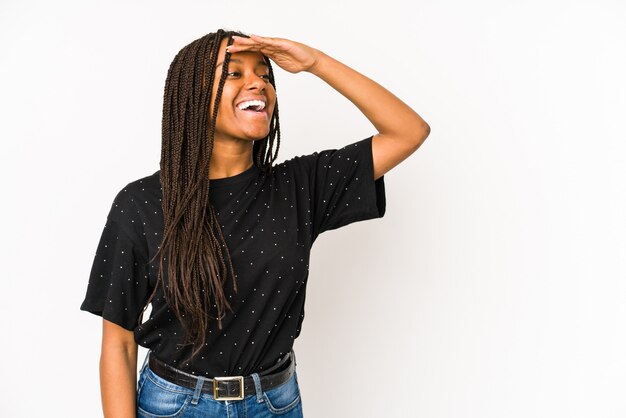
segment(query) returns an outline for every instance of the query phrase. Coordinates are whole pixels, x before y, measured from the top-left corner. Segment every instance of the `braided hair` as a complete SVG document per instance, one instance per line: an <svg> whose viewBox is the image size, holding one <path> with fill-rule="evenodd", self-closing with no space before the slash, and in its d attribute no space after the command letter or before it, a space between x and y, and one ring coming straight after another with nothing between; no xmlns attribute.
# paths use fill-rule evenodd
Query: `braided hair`
<svg viewBox="0 0 626 418"><path fill-rule="evenodd" d="M191 359L199 353L204 343L210 320L217 320L220 331L227 310L233 312L225 294L225 284L230 273L234 291L237 292L236 274L213 206L209 200L210 185L209 170L213 148L219 104L226 78L231 54L226 52L214 104L209 104L215 78L218 53L222 40L228 37L227 46L233 43L232 35L250 37L244 33L219 29L192 42L179 51L170 66L165 84L162 126L162 147L160 165L160 176L164 222L164 234L158 250L149 262L159 257L157 283L141 314L138 324L161 283L167 303L183 326L185 333L183 346L192 345ZM278 154L280 139L278 108L277 102L271 120L268 136L253 143L253 163L265 174L270 174ZM264 57L269 69L270 83L276 89L272 67L268 58ZM272 154L276 138L276 150Z"/></svg>

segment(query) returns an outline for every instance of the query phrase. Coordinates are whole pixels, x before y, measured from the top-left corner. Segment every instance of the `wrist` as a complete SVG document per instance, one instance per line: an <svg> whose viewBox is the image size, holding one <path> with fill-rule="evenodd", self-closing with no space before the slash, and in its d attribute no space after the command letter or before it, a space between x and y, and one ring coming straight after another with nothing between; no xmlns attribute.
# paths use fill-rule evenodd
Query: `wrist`
<svg viewBox="0 0 626 418"><path fill-rule="evenodd" d="M328 62L331 58L323 52L319 50L315 50L315 60L313 64L306 70L309 72L317 76L320 76L322 69L326 66Z"/></svg>

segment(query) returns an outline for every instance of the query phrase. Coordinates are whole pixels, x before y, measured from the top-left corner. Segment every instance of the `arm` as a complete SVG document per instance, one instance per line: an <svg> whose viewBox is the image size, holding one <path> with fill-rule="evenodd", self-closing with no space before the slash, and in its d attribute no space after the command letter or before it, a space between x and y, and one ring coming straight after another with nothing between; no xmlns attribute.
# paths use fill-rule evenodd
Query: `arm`
<svg viewBox="0 0 626 418"><path fill-rule="evenodd" d="M283 69L292 73L307 71L319 77L347 98L358 107L379 132L372 140L372 152L374 167L374 181L380 177L416 151L430 133L430 127L417 113L387 90L372 80L318 50L301 43L282 38L264 37L252 35L248 38L233 36L234 42L229 48L230 53L246 51L259 51L270 58Z"/></svg>
<svg viewBox="0 0 626 418"><path fill-rule="evenodd" d="M103 411L105 418L136 418L136 412L137 352L138 348L132 332L110 321L103 319L103 332L100 365L100 380Z"/></svg>
<svg viewBox="0 0 626 418"><path fill-rule="evenodd" d="M416 112L379 84L322 52L318 50L318 57L315 63L308 71L320 78L352 102L363 113L379 132L372 140L372 150L374 166L374 180L379 178L418 149L430 133L430 127Z"/></svg>

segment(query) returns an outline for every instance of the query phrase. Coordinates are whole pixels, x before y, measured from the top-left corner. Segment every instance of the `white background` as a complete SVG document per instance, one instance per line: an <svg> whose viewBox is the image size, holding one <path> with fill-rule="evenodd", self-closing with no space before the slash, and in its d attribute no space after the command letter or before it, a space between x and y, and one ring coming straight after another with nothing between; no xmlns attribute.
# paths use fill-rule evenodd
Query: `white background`
<svg viewBox="0 0 626 418"><path fill-rule="evenodd" d="M416 153L385 175L387 210L383 219L353 224L322 235L313 248L303 331L295 344L305 417L319 417L626 417L626 215L626 118L626 7L622 1L384 1L380 2L214 1L4 1L0 5L1 228L0 357L0 417L101 417L98 366L102 319L80 310L100 233L115 193L129 182L159 170L163 87L170 62L181 47L218 27L296 40L321 50L382 84L418 112L432 127L431 135ZM377 132L349 101L310 73L290 74L274 65L281 116L282 137L279 160L352 143Z"/></svg>

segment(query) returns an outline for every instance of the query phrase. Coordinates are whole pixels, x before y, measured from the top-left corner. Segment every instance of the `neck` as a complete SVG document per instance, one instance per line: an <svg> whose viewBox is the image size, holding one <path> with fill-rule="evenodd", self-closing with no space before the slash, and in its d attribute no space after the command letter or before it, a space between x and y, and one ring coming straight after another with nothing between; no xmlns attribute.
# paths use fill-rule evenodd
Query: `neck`
<svg viewBox="0 0 626 418"><path fill-rule="evenodd" d="M252 143L246 141L228 142L218 141L216 137L213 147L209 171L209 179L216 179L230 177L234 176L243 172L250 168L253 164L252 151Z"/></svg>

